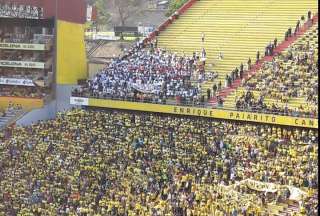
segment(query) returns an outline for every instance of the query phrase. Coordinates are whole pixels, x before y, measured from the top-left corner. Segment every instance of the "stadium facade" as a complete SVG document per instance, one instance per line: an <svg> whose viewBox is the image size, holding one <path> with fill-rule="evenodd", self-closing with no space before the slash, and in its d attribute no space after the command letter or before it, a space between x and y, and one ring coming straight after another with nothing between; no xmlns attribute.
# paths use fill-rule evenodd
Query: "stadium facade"
<svg viewBox="0 0 320 216"><path fill-rule="evenodd" d="M86 14L87 6L85 1L73 0L66 1L62 0L7 0L0 2L1 6L0 17L2 40L0 44L1 59L0 60L0 68L2 72L2 77L0 84L6 91L10 91L16 88L22 89L22 93L13 97L2 94L0 98L0 107L6 107L9 103L20 104L26 109L30 110L37 108L28 114L24 119L34 119L35 115L38 119L44 119L54 117L56 112L70 105L64 101L69 101L70 89L77 84L78 80L87 78L87 66L84 37L84 24L86 21ZM37 95L29 94L29 90L24 90L29 88L31 92Z"/></svg>

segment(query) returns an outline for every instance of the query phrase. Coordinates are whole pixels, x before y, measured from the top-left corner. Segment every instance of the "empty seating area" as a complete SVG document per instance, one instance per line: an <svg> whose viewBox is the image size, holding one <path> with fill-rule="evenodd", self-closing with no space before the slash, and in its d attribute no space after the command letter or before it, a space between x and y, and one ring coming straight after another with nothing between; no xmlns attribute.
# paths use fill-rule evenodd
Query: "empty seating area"
<svg viewBox="0 0 320 216"><path fill-rule="evenodd" d="M263 103L268 107L276 106L283 110L285 109L302 112L306 111L316 113L318 102L318 47L318 24L307 31L307 32L284 51L277 56L270 62L266 62L260 70L250 79L225 99L224 108L233 109L237 108L237 102L241 96L250 91L255 99L262 97L263 99ZM249 109L249 107L245 107L245 109Z"/></svg>
<svg viewBox="0 0 320 216"><path fill-rule="evenodd" d="M241 63L246 64L249 57L255 62L257 50L262 55L267 44L277 38L279 44L284 39L285 33L289 27L293 28L303 15L307 21L307 12L310 10L312 14L316 13L318 5L317 1L305 0L284 0L278 1L264 0L256 1L250 0L245 2L237 0L202 0L197 2L184 14L177 20L158 36L159 46L179 53L184 53L191 56L193 52L201 53L202 48L205 48L207 55L206 66L206 70L218 72L219 76L214 82L210 81L202 85L202 89L212 88L213 83L224 82L225 77L231 73L231 71L240 66ZM203 44L200 38L203 32L206 36ZM220 54L224 55L222 59L217 58Z"/></svg>

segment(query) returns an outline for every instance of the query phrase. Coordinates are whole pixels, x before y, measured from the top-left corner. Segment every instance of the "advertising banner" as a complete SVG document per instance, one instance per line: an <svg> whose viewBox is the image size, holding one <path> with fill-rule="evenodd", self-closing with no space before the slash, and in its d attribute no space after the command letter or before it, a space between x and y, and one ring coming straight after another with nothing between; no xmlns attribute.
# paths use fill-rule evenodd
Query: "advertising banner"
<svg viewBox="0 0 320 216"><path fill-rule="evenodd" d="M0 76L0 84L5 85L10 85L27 86L35 86L32 80L28 79L23 79L7 78L1 78Z"/></svg>
<svg viewBox="0 0 320 216"><path fill-rule="evenodd" d="M41 62L37 62L23 61L12 61L4 60L0 60L0 67L9 67L26 68L31 68L44 69L45 67L45 63Z"/></svg>
<svg viewBox="0 0 320 216"><path fill-rule="evenodd" d="M0 49L23 50L35 50L42 51L46 49L46 46L43 44L34 44L18 43L0 43Z"/></svg>
<svg viewBox="0 0 320 216"><path fill-rule="evenodd" d="M71 97L70 100L70 104L74 105L78 105L82 106L80 105L88 106L89 104L89 99L87 98L75 97Z"/></svg>
<svg viewBox="0 0 320 216"><path fill-rule="evenodd" d="M87 8L87 12L86 16L87 14L86 18L87 22L93 21L92 20L93 7L90 5L88 5Z"/></svg>
<svg viewBox="0 0 320 216"><path fill-rule="evenodd" d="M216 109L205 108L191 107L178 106L172 105L165 105L145 103L110 100L103 99L85 98L81 98L89 104L86 106L102 107L118 109L132 110L141 111L163 113L175 114L180 115L186 115L203 117L232 120L252 122L273 124L280 125L293 126L309 128L318 128L318 119L312 118L304 118L289 116L274 115L270 114L258 113L242 112L230 110Z"/></svg>

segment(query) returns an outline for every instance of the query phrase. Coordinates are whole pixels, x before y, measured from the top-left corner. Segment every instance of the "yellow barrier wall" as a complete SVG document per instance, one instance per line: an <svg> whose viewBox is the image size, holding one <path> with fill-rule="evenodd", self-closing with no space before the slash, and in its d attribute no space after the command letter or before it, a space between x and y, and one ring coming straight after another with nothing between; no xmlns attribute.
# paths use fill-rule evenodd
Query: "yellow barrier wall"
<svg viewBox="0 0 320 216"><path fill-rule="evenodd" d="M132 110L164 113L184 115L198 116L222 119L244 121L253 122L274 124L278 125L293 126L311 128L318 128L318 119L306 118L301 118L286 116L256 113L243 112L215 109L188 107L168 105L151 104L120 101L88 98L72 98L71 101L77 101L76 105L82 105L98 107L102 107L120 109Z"/></svg>
<svg viewBox="0 0 320 216"><path fill-rule="evenodd" d="M87 65L85 45L84 36L85 30L83 24L79 24L58 20L57 23L57 84L77 84L78 79L87 79Z"/></svg>
<svg viewBox="0 0 320 216"><path fill-rule="evenodd" d="M29 110L38 108L42 108L44 106L44 102L43 99L24 98L17 97L0 97L0 108L6 108L9 104L10 103L17 104L21 104L22 106L25 110Z"/></svg>

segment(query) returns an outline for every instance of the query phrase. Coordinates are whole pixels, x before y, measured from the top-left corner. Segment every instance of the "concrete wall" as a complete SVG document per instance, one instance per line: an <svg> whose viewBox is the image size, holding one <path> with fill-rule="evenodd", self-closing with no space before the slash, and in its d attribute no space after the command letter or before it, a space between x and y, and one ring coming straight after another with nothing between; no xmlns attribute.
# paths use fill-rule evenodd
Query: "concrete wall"
<svg viewBox="0 0 320 216"><path fill-rule="evenodd" d="M79 79L85 79L88 77L87 70L87 62L85 45L84 36L84 25L59 20L57 23L57 44L56 51L57 49L56 64L56 83L62 85L76 85Z"/></svg>
<svg viewBox="0 0 320 216"><path fill-rule="evenodd" d="M17 125L22 126L30 125L31 124L41 120L47 120L52 119L56 117L56 101L52 101L52 102L44 106L43 108L39 109L35 109L31 111L25 115L16 122Z"/></svg>
<svg viewBox="0 0 320 216"><path fill-rule="evenodd" d="M70 100L72 88L77 87L74 85L57 85L56 92L56 98L58 99L51 101L51 102L40 109L35 109L31 111L25 115L16 122L17 125L24 126L29 125L38 121L43 120L49 120L55 118L57 112L68 110L76 106L70 105Z"/></svg>
<svg viewBox="0 0 320 216"><path fill-rule="evenodd" d="M71 109L71 108L75 106L71 105L70 104L70 100L72 88L76 88L78 86L76 85L57 85L56 90L56 99L57 97L56 108L57 112L58 112Z"/></svg>

